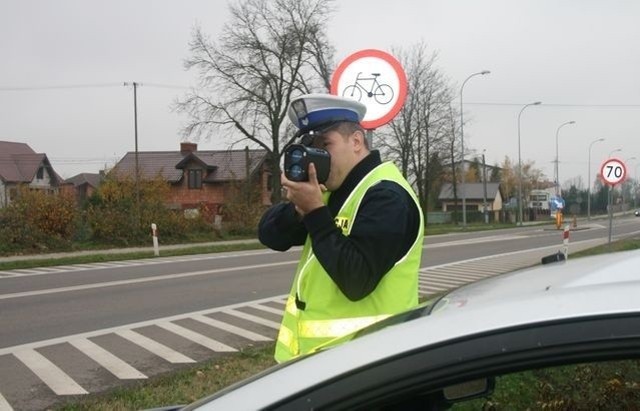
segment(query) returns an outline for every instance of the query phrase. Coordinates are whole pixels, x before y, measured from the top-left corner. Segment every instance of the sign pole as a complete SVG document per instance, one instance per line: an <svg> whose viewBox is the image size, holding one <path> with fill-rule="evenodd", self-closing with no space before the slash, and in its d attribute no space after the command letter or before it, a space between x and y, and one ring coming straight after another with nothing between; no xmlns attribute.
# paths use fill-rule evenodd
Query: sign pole
<svg viewBox="0 0 640 411"><path fill-rule="evenodd" d="M608 236L608 245L611 246L612 236L613 205L613 190L616 184L622 183L626 177L626 165L622 160L615 158L609 158L601 164L600 176L609 187L608 196L609 231Z"/></svg>
<svg viewBox="0 0 640 411"><path fill-rule="evenodd" d="M608 190L608 208L609 220L608 241L608 246L611 247L612 233L612 222L613 218L612 201L612 197L613 185L609 185Z"/></svg>

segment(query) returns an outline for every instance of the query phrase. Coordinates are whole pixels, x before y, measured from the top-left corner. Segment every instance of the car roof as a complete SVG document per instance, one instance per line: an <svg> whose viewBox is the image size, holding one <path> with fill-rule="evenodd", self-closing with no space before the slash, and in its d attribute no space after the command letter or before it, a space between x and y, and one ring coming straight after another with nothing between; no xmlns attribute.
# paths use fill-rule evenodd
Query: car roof
<svg viewBox="0 0 640 411"><path fill-rule="evenodd" d="M462 337L529 324L551 322L571 318L584 318L615 314L640 312L640 274L640 250L580 258L558 263L539 266L479 281L456 289L438 301L429 315L391 326L353 340L346 344L322 351L295 362L245 386L259 397L254 404L245 390L231 391L219 399L227 406L245 404L249 408L274 402L341 374L409 351Z"/></svg>

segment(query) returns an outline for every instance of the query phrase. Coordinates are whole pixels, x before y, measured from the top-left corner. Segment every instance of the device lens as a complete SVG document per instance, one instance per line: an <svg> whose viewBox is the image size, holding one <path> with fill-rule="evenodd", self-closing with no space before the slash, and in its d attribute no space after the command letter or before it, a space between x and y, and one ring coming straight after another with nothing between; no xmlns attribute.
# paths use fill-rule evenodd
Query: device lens
<svg viewBox="0 0 640 411"><path fill-rule="evenodd" d="M303 173L303 170L301 166L297 164L295 164L290 167L289 172L290 178L293 180L298 180L302 177Z"/></svg>
<svg viewBox="0 0 640 411"><path fill-rule="evenodd" d="M297 163L302 159L304 154L303 154L302 150L296 149L292 151L290 157L292 162Z"/></svg>

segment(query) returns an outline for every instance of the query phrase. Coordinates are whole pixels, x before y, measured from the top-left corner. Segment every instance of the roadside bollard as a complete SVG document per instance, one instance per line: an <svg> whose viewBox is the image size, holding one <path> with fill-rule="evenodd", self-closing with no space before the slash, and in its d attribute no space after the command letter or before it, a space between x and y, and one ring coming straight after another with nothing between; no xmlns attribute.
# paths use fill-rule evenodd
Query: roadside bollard
<svg viewBox="0 0 640 411"><path fill-rule="evenodd" d="M153 244L154 250L154 254L155 256L159 256L159 249L157 233L157 225L154 223L151 224L152 234Z"/></svg>
<svg viewBox="0 0 640 411"><path fill-rule="evenodd" d="M568 259L568 252L570 225L565 225L563 233L563 251L566 262Z"/></svg>

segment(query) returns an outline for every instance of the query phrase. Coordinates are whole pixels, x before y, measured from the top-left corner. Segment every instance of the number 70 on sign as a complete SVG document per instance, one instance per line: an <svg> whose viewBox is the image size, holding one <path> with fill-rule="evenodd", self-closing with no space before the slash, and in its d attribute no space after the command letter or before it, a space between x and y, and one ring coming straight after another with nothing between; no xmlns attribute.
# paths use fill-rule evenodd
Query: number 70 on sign
<svg viewBox="0 0 640 411"><path fill-rule="evenodd" d="M612 186L622 182L626 177L626 167L623 161L616 158L610 158L605 160L601 166L600 173L601 177L605 183Z"/></svg>

